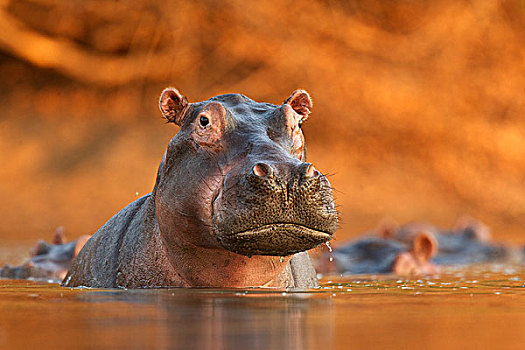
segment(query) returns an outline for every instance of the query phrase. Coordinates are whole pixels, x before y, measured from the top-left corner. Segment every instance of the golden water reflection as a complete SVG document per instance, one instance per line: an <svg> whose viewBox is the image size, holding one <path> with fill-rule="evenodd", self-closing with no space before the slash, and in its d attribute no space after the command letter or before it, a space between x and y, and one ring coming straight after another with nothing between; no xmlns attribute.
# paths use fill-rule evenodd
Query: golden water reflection
<svg viewBox="0 0 525 350"><path fill-rule="evenodd" d="M62 288L57 285L26 281L0 280L0 348L126 348L192 348L215 349L244 348L250 349L411 348L513 348L525 342L525 275L522 267L497 266L465 270L450 270L440 276L408 280L387 276L342 277L325 279L322 289L296 292L268 289L223 290L203 289L111 290Z"/></svg>

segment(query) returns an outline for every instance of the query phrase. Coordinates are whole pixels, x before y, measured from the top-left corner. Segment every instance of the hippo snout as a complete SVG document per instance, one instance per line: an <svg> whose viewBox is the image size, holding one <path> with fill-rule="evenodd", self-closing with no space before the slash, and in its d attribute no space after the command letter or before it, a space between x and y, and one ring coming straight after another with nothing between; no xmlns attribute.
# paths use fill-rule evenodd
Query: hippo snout
<svg viewBox="0 0 525 350"><path fill-rule="evenodd" d="M219 242L228 250L244 255L274 255L283 256L310 249L330 240L337 229L337 213L330 183L311 163L299 162L263 162L259 161L249 167L247 171L237 176L226 177L224 187L214 203L214 233Z"/></svg>

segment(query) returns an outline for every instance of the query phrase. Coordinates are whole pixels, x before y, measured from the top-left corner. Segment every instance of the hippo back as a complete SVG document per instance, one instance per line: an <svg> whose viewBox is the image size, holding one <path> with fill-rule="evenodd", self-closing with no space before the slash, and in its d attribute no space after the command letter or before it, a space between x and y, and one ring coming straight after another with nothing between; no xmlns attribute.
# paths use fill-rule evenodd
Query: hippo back
<svg viewBox="0 0 525 350"><path fill-rule="evenodd" d="M141 238L142 233L151 233L155 230L146 230L149 220L145 220L147 217L148 205L151 193L136 200L125 207L116 214L97 231L85 245L73 263L71 269L63 282L64 286L114 287L131 287L123 279L131 266L125 264L136 262L136 256L146 246L139 243L146 238ZM141 263L148 265L148 260Z"/></svg>

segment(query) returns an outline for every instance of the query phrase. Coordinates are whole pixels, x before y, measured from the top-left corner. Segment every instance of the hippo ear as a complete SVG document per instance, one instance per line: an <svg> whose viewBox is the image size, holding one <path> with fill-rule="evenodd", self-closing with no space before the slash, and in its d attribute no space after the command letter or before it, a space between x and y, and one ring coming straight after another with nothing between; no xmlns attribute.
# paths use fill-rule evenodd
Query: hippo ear
<svg viewBox="0 0 525 350"><path fill-rule="evenodd" d="M456 223L453 229L456 233L463 234L467 238L473 240L477 240L481 242L489 242L492 237L491 233L490 228L478 220L474 219L470 217L461 217Z"/></svg>
<svg viewBox="0 0 525 350"><path fill-rule="evenodd" d="M63 231L63 227L61 226L57 228L55 232L52 240L52 244L59 245L57 244L62 244L66 243L66 239L64 234Z"/></svg>
<svg viewBox="0 0 525 350"><path fill-rule="evenodd" d="M304 90L296 90L283 103L290 105L295 112L302 116L302 120L305 120L311 112L311 110L313 103L308 93Z"/></svg>
<svg viewBox="0 0 525 350"><path fill-rule="evenodd" d="M399 228L399 224L393 219L388 217L383 219L382 219L379 224L377 230L378 235L383 238L388 239L395 239L396 237L396 232Z"/></svg>
<svg viewBox="0 0 525 350"><path fill-rule="evenodd" d="M30 249L30 256L33 257L46 254L49 252L50 246L49 244L42 240L38 240L34 247Z"/></svg>
<svg viewBox="0 0 525 350"><path fill-rule="evenodd" d="M415 235L413 239L412 246L412 250L414 254L418 261L423 262L427 261L437 253L438 248L438 244L436 239L433 234L426 232L422 232Z"/></svg>
<svg viewBox="0 0 525 350"><path fill-rule="evenodd" d="M159 107L164 117L168 121L180 126L182 123L183 111L188 104L187 100L177 89L173 88L166 88L162 93L159 100Z"/></svg>

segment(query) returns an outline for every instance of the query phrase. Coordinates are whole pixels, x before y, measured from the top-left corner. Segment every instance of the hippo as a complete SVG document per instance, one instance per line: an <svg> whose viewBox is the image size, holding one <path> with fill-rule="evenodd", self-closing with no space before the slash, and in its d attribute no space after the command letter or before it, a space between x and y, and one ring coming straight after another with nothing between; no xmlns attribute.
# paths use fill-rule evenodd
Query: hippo
<svg viewBox="0 0 525 350"><path fill-rule="evenodd" d="M76 241L67 242L61 226L55 232L51 244L40 239L30 251L30 258L19 266L15 266L5 265L0 271L0 277L12 279L42 279L60 282L66 275L71 265L73 259L77 256L79 252L90 237L86 235L79 237Z"/></svg>
<svg viewBox="0 0 525 350"><path fill-rule="evenodd" d="M494 263L513 262L515 259L515 254L512 248L503 244L492 241L490 229L484 224L478 220L467 217L464 217L459 219L451 229L441 229L426 223L410 223L399 227L395 230L388 230L392 238L404 243L409 237L415 233L424 232L435 237L438 247L437 254L433 257L432 261L439 265L467 265L481 263Z"/></svg>
<svg viewBox="0 0 525 350"><path fill-rule="evenodd" d="M172 287L210 287L233 288L252 287L309 288L318 286L315 272L307 251L331 240L337 228L338 216L330 183L327 178L306 160L306 148L301 126L308 118L313 104L309 94L303 90L294 91L281 105L256 102L241 94L227 94L216 96L202 102L190 103L176 88L166 88L160 96L159 107L164 118L181 128L170 141L160 164L152 192L132 202L117 213L93 235L76 258L62 285L69 287L137 288Z"/></svg>
<svg viewBox="0 0 525 350"><path fill-rule="evenodd" d="M410 242L404 243L391 239L367 234L352 241L341 244L329 254L325 254L316 261L316 267L318 272L329 275L338 274L344 275L367 274L380 274L393 273L400 276L410 276L437 273L437 266L430 262L430 258L435 255L437 248L436 242L432 236L424 233L413 236Z"/></svg>

